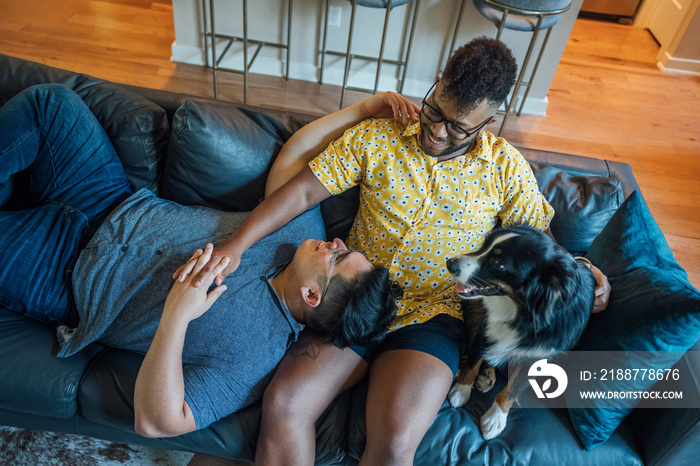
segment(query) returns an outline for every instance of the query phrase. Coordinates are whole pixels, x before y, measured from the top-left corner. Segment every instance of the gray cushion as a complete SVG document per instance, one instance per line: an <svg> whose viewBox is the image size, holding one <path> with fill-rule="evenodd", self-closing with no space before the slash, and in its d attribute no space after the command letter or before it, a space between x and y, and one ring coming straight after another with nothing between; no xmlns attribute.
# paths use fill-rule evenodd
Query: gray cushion
<svg viewBox="0 0 700 466"><path fill-rule="evenodd" d="M524 10L529 10L535 12L543 12L556 11L564 8L572 2L569 0L543 0L502 1L493 3L502 5L504 8L496 8L481 0L473 0L474 5L479 12L487 19L498 26L503 16L503 9L509 6L518 8ZM522 31L533 31L537 26L538 16L523 15L513 12L509 12L504 28L508 29ZM552 27L559 21L561 14L556 15L545 16L541 25L541 29L546 29Z"/></svg>
<svg viewBox="0 0 700 466"><path fill-rule="evenodd" d="M375 8L387 8L388 4L388 0L357 0L357 5L366 7ZM393 0L392 4L392 8L404 5L411 2L413 0Z"/></svg>

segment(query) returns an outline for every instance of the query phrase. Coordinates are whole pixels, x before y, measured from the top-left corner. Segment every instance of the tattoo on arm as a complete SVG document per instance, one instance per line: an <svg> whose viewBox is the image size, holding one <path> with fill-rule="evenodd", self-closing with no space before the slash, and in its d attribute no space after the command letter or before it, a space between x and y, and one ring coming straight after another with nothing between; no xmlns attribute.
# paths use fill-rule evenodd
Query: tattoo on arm
<svg viewBox="0 0 700 466"><path fill-rule="evenodd" d="M302 333L298 341L291 346L291 355L296 358L299 357L307 357L315 361L320 355L322 347L326 343L323 337L313 334L311 335Z"/></svg>

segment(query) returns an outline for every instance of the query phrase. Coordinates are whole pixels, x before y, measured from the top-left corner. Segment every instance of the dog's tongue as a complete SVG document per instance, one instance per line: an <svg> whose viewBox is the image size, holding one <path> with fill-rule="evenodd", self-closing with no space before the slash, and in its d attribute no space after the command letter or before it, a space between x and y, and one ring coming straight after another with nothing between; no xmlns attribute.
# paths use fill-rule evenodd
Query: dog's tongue
<svg viewBox="0 0 700 466"><path fill-rule="evenodd" d="M455 289L458 294L468 295L474 288L473 286L465 285L461 283L456 283L455 285Z"/></svg>

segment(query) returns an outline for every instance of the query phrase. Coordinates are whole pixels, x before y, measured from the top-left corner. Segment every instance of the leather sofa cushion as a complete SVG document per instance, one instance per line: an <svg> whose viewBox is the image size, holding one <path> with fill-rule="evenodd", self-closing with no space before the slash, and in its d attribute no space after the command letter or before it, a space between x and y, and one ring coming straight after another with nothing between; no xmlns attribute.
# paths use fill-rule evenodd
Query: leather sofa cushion
<svg viewBox="0 0 700 466"><path fill-rule="evenodd" d="M90 77L79 81L73 88L93 112L108 135L122 163L126 175L134 191L145 187L158 194L161 161L167 152L170 129L169 123L165 110L140 96L109 82L98 82Z"/></svg>
<svg viewBox="0 0 700 466"><path fill-rule="evenodd" d="M551 223L551 230L558 243L574 255L583 255L587 251L595 238L603 229L609 220L625 199L620 180L603 176L582 176L564 171L561 168L530 162L541 191L554 208L556 213Z"/></svg>
<svg viewBox="0 0 700 466"><path fill-rule="evenodd" d="M79 353L68 358L56 358L58 346L52 328L43 323L31 319L13 311L0 307L0 362L0 409L6 409L20 412L60 418L68 418L76 414L78 407L76 399L79 384L84 373L91 360L103 347L99 345L91 345Z"/></svg>
<svg viewBox="0 0 700 466"><path fill-rule="evenodd" d="M165 167L162 186L162 196L185 205L203 205L221 210L244 211L252 210L264 196L265 179L274 158L288 138L309 121L282 111L269 111L265 114L243 107L224 102L188 100L182 104L173 117L171 142Z"/></svg>

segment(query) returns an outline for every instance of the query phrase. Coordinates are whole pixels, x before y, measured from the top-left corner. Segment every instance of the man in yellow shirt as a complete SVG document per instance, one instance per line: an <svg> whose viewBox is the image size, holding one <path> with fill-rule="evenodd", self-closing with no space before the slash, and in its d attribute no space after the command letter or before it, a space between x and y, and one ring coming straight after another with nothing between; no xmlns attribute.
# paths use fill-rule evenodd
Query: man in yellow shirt
<svg viewBox="0 0 700 466"><path fill-rule="evenodd" d="M229 257L232 263L217 279L217 283L237 267L241 254L248 246L324 199L360 184L360 206L346 244L350 249L363 249L371 263L389 268L392 278L403 287L403 297L397 301L399 312L385 341L369 353L359 348L340 350L310 335L284 358L264 396L262 421L256 464L314 464L316 420L335 397L369 372L366 418L367 441L360 465L413 464L414 453L449 391L465 341L460 305L444 262L447 258L478 249L485 237L496 224L526 223L545 231L555 212L540 192L527 161L503 139L480 130L488 124L513 85L517 66L509 50L499 41L480 37L456 51L448 62L441 79L428 91L419 115L418 108L396 93L386 93L368 98L352 106L315 121L298 131L284 146L272 168L266 188L266 198L235 233L216 248L218 257ZM599 282L597 311L605 307L610 290L605 277L593 268Z"/></svg>
<svg viewBox="0 0 700 466"><path fill-rule="evenodd" d="M349 248L364 250L370 262L388 267L393 279L403 287L404 295L398 302L399 314L392 326L392 331L408 325L424 323L441 313L461 319L460 301L453 289L454 285L445 266L447 258L477 250L498 219L505 227L518 223L528 223L542 230L546 229L554 212L539 190L529 165L516 150L504 140L484 132L474 139L464 157L450 156L435 156L420 148L420 136L430 132L417 122L405 127L398 121L386 119L368 119L347 131L309 164L310 169L331 195L339 194L356 185L361 185L360 206L347 242ZM436 116L441 103L433 97L426 100L422 113L434 105ZM466 132L451 126L448 136L453 132L456 137L466 137Z"/></svg>

